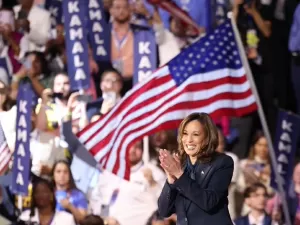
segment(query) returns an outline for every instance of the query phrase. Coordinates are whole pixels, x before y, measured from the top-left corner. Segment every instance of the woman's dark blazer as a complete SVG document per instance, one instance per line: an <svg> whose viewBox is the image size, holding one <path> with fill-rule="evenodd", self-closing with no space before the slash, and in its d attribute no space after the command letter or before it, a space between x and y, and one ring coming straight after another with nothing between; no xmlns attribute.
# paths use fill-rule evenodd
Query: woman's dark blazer
<svg viewBox="0 0 300 225"><path fill-rule="evenodd" d="M233 173L234 165L232 158L224 154L216 153L211 162L203 164L199 163L195 168L195 180L190 177L189 173L185 170L184 174L171 185L166 181L158 201L158 208L160 216L164 217L168 217L175 213L177 214L177 225L231 225L233 224L228 211L228 190Z"/></svg>

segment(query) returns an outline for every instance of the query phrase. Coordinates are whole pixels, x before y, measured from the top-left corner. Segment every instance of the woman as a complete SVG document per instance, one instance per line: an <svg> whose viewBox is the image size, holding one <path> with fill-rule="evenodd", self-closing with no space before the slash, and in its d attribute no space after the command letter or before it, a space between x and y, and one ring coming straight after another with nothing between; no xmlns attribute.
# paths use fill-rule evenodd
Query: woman
<svg viewBox="0 0 300 225"><path fill-rule="evenodd" d="M240 171L239 177L237 181L237 190L241 193L245 192L246 187L250 186L254 183L260 182L260 183L264 184L267 189L269 194L271 195L273 191L270 185L271 176L271 167L267 140L264 135L262 131L257 131L252 142L250 152L248 158L240 161L240 167L241 173ZM241 215L246 215L249 210L248 204L243 203L242 207L237 207L242 209Z"/></svg>
<svg viewBox="0 0 300 225"><path fill-rule="evenodd" d="M77 189L72 176L70 168L67 162L63 161L58 161L53 168L53 177L55 188L55 194L57 203L56 208L59 211L66 211L71 213L74 217L77 223L79 223L84 219L87 214L87 210L88 204L86 199L84 195L81 191Z"/></svg>
<svg viewBox="0 0 300 225"><path fill-rule="evenodd" d="M244 192L244 189L254 183L260 182L264 184L268 188L268 192L271 193L272 191L270 187L270 179L271 167L267 140L264 135L262 131L257 131L254 137L248 158L240 161L240 167L242 172L240 177L238 181L238 187L240 192Z"/></svg>
<svg viewBox="0 0 300 225"><path fill-rule="evenodd" d="M161 164L167 175L167 180L158 201L158 209L161 216L168 217L175 213L177 214L177 224L202 225L203 224L218 225L233 225L229 213L227 196L229 187L233 173L233 161L231 157L215 151L218 146L218 132L216 127L208 115L204 113L193 113L187 117L181 122L178 133L178 139L179 149L177 154L173 156L166 150L160 150L160 155L159 157Z"/></svg>
<svg viewBox="0 0 300 225"><path fill-rule="evenodd" d="M40 179L36 181L33 185L32 200L31 209L25 211L20 215L19 219L30 224L49 225L55 225L59 224L70 225L75 225L75 222L71 214L64 212L60 212L55 210L56 204L54 189L52 185L48 181Z"/></svg>

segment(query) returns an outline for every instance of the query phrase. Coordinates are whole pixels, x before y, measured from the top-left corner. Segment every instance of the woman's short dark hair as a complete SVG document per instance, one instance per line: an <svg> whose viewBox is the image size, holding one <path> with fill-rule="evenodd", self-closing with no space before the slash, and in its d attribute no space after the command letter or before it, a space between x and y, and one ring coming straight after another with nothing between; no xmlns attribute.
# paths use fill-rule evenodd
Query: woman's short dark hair
<svg viewBox="0 0 300 225"><path fill-rule="evenodd" d="M259 189L264 189L266 194L267 194L267 189L264 184L263 184L259 182L255 183L254 183L246 188L244 192L244 198L248 198Z"/></svg>
<svg viewBox="0 0 300 225"><path fill-rule="evenodd" d="M105 224L103 219L99 216L95 215L88 215L82 220L81 225L103 225Z"/></svg>
<svg viewBox="0 0 300 225"><path fill-rule="evenodd" d="M51 175L52 175L53 186L56 187L56 184L54 178L54 173L56 168L58 164L64 164L68 169L69 177L69 181L68 190L77 189L72 173L70 168L70 164L66 161L64 160L60 160L54 163Z"/></svg>
<svg viewBox="0 0 300 225"><path fill-rule="evenodd" d="M202 162L206 162L211 161L212 157L213 157L218 146L218 131L216 126L208 114L204 113L192 113L183 120L179 126L178 135L177 142L178 140L179 155L181 162L182 166L184 165L187 158L187 154L185 152L182 141L182 137L184 132L184 130L187 124L193 121L197 121L203 126L204 134L204 140L200 150L199 151L197 155L198 160Z"/></svg>
<svg viewBox="0 0 300 225"><path fill-rule="evenodd" d="M52 209L55 213L56 206L56 202L55 193L54 185L50 182L47 180L40 178L36 178L32 180L32 185L31 206L30 217L33 217L35 213L35 209L37 206L34 195L35 195L37 187L39 184L43 184L46 185L52 194L52 200L53 198L52 205Z"/></svg>

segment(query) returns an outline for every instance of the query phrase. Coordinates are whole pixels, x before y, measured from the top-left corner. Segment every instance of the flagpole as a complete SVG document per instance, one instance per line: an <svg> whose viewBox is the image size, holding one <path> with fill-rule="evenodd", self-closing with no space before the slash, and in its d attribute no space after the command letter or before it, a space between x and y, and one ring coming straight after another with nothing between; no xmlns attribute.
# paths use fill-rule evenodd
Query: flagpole
<svg viewBox="0 0 300 225"><path fill-rule="evenodd" d="M262 106L258 93L253 77L244 48L234 17L232 12L228 13L228 15L229 19L230 18L234 33L238 46L241 58L244 66L246 70L246 75L250 84L251 88L252 91L255 97L257 106L258 106L258 112L261 122L262 127L264 132L264 134L268 142L270 157L271 155L271 160L278 188L278 190L282 198L282 202L284 214L286 222L287 225L291 225L291 222L289 214L288 205L286 199L282 181L280 176L277 170L277 164L275 152L274 150L270 132L267 124L265 115Z"/></svg>
<svg viewBox="0 0 300 225"><path fill-rule="evenodd" d="M143 161L145 164L149 163L150 159L149 148L149 136L145 136L143 139Z"/></svg>

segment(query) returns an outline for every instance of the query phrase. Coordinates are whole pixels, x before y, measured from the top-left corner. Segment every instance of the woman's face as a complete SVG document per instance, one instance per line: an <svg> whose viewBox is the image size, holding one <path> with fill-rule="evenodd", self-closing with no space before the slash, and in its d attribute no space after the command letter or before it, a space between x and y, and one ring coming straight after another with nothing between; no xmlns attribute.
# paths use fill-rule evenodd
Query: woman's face
<svg viewBox="0 0 300 225"><path fill-rule="evenodd" d="M259 138L257 142L256 142L254 146L254 150L255 156L257 156L261 158L262 159L267 159L268 157L268 146L267 139L264 137L260 137L262 138Z"/></svg>
<svg viewBox="0 0 300 225"><path fill-rule="evenodd" d="M54 194L49 188L46 184L42 183L38 183L36 188L34 194L33 192L33 197L35 201L38 208L44 208L49 206L54 200Z"/></svg>
<svg viewBox="0 0 300 225"><path fill-rule="evenodd" d="M54 173L54 180L56 185L65 186L69 184L70 180L70 176L68 166L63 163L58 163L55 168Z"/></svg>
<svg viewBox="0 0 300 225"><path fill-rule="evenodd" d="M188 123L183 130L182 137L181 136L182 143L185 153L191 157L192 157L196 156L199 152L203 143L204 138L205 138L204 130L202 124L196 120L195 120Z"/></svg>
<svg viewBox="0 0 300 225"><path fill-rule="evenodd" d="M0 110L1 108L2 110L3 104L5 101L7 97L7 89L3 83L1 81L0 83Z"/></svg>

